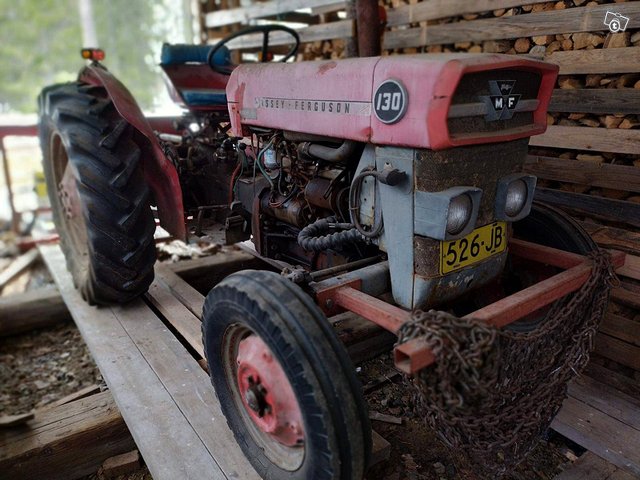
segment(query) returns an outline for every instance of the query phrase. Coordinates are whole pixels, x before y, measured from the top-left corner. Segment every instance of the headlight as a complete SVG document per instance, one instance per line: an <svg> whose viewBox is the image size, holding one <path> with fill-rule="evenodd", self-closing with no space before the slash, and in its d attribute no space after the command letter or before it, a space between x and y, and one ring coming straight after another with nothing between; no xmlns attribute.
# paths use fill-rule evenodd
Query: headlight
<svg viewBox="0 0 640 480"><path fill-rule="evenodd" d="M472 200L468 194L462 194L452 199L449 208L447 219L447 233L451 235L456 235L462 231L469 222L473 208Z"/></svg>
<svg viewBox="0 0 640 480"><path fill-rule="evenodd" d="M514 217L520 213L526 204L528 196L528 188L526 183L521 179L517 179L509 184L507 190L505 206L505 213L510 217Z"/></svg>
<svg viewBox="0 0 640 480"><path fill-rule="evenodd" d="M529 214L535 190L536 180L536 176L517 173L505 176L499 180L496 192L495 215L496 220L512 222L517 221L525 217Z"/></svg>

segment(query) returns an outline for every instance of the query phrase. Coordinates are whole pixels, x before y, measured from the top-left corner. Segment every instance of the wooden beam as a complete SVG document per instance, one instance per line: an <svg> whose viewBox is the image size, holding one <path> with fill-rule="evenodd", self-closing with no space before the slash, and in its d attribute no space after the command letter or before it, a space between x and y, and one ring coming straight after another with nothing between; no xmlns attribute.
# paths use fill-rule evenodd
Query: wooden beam
<svg viewBox="0 0 640 480"><path fill-rule="evenodd" d="M554 89L548 111L555 112L606 114L640 114L640 90L632 88L618 89ZM635 71L640 64L640 55L635 64ZM601 50L594 50L588 51L580 50L581 53L588 53ZM594 72L589 63L590 73ZM607 56L608 62L611 62L611 57ZM605 49L609 52L614 49Z"/></svg>
<svg viewBox="0 0 640 480"><path fill-rule="evenodd" d="M171 291L172 295L176 298L197 317L201 320L202 311L204 303L204 296L173 271L165 266L161 265L156 265L155 270L155 275L156 281L163 285Z"/></svg>
<svg viewBox="0 0 640 480"><path fill-rule="evenodd" d="M345 20L340 20L324 24L314 25L297 30L301 43L306 43L324 40L328 40L344 38L348 38L352 36L354 31L354 22L350 19ZM262 45L263 35L259 33L244 36L230 41L227 45L229 49L245 49L259 47ZM293 37L284 32L273 32L270 36L270 46L290 44Z"/></svg>
<svg viewBox="0 0 640 480"><path fill-rule="evenodd" d="M527 172L544 179L599 187L640 193L640 168L632 166L600 163L602 164L585 161L533 155L529 155L524 168Z"/></svg>
<svg viewBox="0 0 640 480"><path fill-rule="evenodd" d="M40 254L37 249L32 249L27 252L14 259L10 265L0 272L0 291L14 278L28 268L38 259Z"/></svg>
<svg viewBox="0 0 640 480"><path fill-rule="evenodd" d="M5 480L32 478L30 479L70 480L89 475L96 472L103 462L108 458L137 448L113 399L111 393L107 391L51 409L36 411L35 419L28 423L28 428L23 427L0 432L0 475Z"/></svg>
<svg viewBox="0 0 640 480"><path fill-rule="evenodd" d="M552 428L575 442L622 469L635 475L640 475L640 451L637 447L640 443L640 430L622 420L626 417L619 412L613 412L605 406L609 400L614 401L608 395L597 390L586 392L574 392L565 401L562 408L552 423ZM615 398L618 407L623 406L631 411L637 411L637 406L629 402L625 402L624 398Z"/></svg>
<svg viewBox="0 0 640 480"><path fill-rule="evenodd" d="M205 294L218 283L227 276L235 272L246 269L256 269L264 266L264 262L254 256L236 249L225 249L223 251L211 256L186 260L175 263L169 263L161 264L166 266L189 283L200 292Z"/></svg>
<svg viewBox="0 0 640 480"><path fill-rule="evenodd" d="M599 331L610 336L629 343L638 347L640 347L640 322L610 312L607 313L600 327Z"/></svg>
<svg viewBox="0 0 640 480"><path fill-rule="evenodd" d="M615 270L617 274L631 278L635 280L640 280L640 256L638 256L627 254L626 256L624 265Z"/></svg>
<svg viewBox="0 0 640 480"><path fill-rule="evenodd" d="M12 335L26 332L34 329L46 327L71 318L69 312L56 288L47 288L49 287L0 297L0 336Z"/></svg>
<svg viewBox="0 0 640 480"><path fill-rule="evenodd" d="M586 50L562 51L557 51L545 56L543 60L559 65L561 75L580 74L600 74L633 73L638 71L638 66L640 63L640 47L625 47L621 48L613 48ZM569 9L564 12L569 12L576 9Z"/></svg>
<svg viewBox="0 0 640 480"><path fill-rule="evenodd" d="M534 146L591 151L636 154L640 154L640 130L613 129L586 127L578 127L553 125L548 127L546 133L531 137L530 145Z"/></svg>
<svg viewBox="0 0 640 480"><path fill-rule="evenodd" d="M387 26L395 26L425 21L458 16L464 14L484 12L500 9L507 9L515 7L540 3L540 0L476 0L472 1L466 0L431 0L401 6L387 10Z"/></svg>
<svg viewBox="0 0 640 480"><path fill-rule="evenodd" d="M635 309L640 310L640 294L624 288L626 283L622 282L620 287L612 289L611 294L611 299L616 302L630 307Z"/></svg>
<svg viewBox="0 0 640 480"><path fill-rule="evenodd" d="M595 242L602 247L619 250L635 255L640 255L640 232L633 232L628 230L594 224L586 222L579 222L591 236ZM638 308L640 309L640 302Z"/></svg>
<svg viewBox="0 0 640 480"><path fill-rule="evenodd" d="M383 45L385 49L403 48L437 44L452 44L458 42L477 42L492 40L582 32L600 31L606 28L603 23L607 10L612 8L606 4L597 6L581 7L545 12L476 20L391 31L386 33ZM630 18L628 28L640 28L640 5L634 3L616 4L616 11ZM616 49L606 49L607 52Z"/></svg>
<svg viewBox="0 0 640 480"><path fill-rule="evenodd" d="M161 282L156 280L152 283L146 296L148 300L157 310L176 330L197 353L202 358L204 358L204 349L202 341L201 321L202 320L181 303L173 296L172 291Z"/></svg>
<svg viewBox="0 0 640 480"><path fill-rule="evenodd" d="M624 201L611 199L544 188L537 188L535 194L535 199L556 206L565 208L581 214L615 222L623 223L637 227L640 227L640 204Z"/></svg>
<svg viewBox="0 0 640 480"><path fill-rule="evenodd" d="M251 20L265 17L274 16L304 8L312 8L325 6L335 4L336 0L288 0L284 2L276 0L266 2L258 3L246 7L234 8L207 13L205 16L205 23L206 27L211 28L219 27L236 23L247 23Z"/></svg>
<svg viewBox="0 0 640 480"><path fill-rule="evenodd" d="M631 368L640 371L640 348L629 343L610 336L600 332L596 337L595 346L595 352L604 357Z"/></svg>
<svg viewBox="0 0 640 480"><path fill-rule="evenodd" d="M588 376L601 383L622 392L631 397L640 398L640 383L625 375L602 366L592 361L591 361L584 370L583 374Z"/></svg>
<svg viewBox="0 0 640 480"><path fill-rule="evenodd" d="M620 471L618 467L601 458L592 452L588 451L581 455L575 463L569 466L561 473L553 478L556 480L606 480L611 479L611 475L617 471Z"/></svg>

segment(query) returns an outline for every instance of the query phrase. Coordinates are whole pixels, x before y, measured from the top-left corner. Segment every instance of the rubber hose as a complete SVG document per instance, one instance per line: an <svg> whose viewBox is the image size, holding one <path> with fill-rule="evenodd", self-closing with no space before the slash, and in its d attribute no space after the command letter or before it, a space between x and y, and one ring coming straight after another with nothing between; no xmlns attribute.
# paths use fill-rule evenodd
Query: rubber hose
<svg viewBox="0 0 640 480"><path fill-rule="evenodd" d="M364 239L362 235L354 228L350 228L345 230L329 233L336 225L333 218L328 218L320 219L305 227L301 230L298 236L298 242L305 250L312 251L321 251L340 246L347 243L351 243ZM351 224L337 224L338 227L344 227Z"/></svg>

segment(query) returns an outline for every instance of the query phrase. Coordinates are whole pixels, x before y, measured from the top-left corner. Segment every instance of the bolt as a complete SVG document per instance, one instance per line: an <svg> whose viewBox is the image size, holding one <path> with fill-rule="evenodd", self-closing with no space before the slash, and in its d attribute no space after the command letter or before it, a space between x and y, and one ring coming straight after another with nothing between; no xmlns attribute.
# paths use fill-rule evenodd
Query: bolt
<svg viewBox="0 0 640 480"><path fill-rule="evenodd" d="M330 309L333 308L334 304L334 301L331 299L327 299L325 302L325 304L326 308Z"/></svg>

